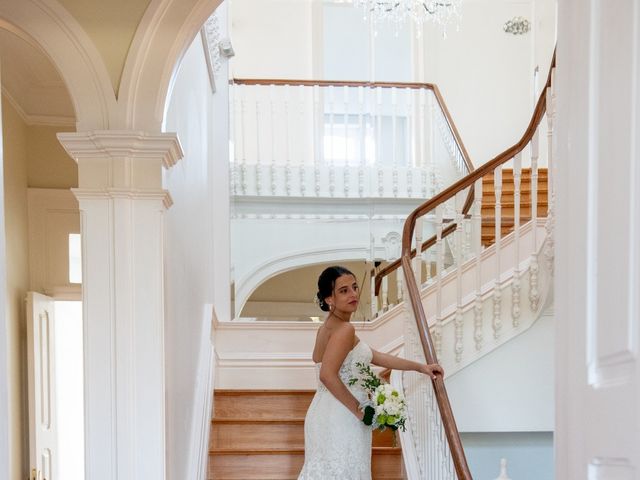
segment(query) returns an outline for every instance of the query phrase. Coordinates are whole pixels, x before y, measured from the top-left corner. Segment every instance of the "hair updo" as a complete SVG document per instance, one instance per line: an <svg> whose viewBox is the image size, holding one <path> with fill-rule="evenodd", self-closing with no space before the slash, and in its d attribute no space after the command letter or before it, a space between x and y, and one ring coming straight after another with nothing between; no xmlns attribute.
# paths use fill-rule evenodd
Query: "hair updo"
<svg viewBox="0 0 640 480"><path fill-rule="evenodd" d="M320 275L318 279L318 289L317 296L319 305L322 311L328 311L331 309L325 300L326 298L331 296L335 287L336 280L343 275L351 275L355 277L351 271L344 267L340 266L332 266L325 269Z"/></svg>

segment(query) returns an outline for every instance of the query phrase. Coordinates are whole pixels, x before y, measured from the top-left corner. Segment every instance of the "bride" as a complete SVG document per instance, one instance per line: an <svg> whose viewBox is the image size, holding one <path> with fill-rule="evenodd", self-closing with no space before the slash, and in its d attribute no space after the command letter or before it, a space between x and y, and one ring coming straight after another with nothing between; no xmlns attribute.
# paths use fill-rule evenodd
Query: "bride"
<svg viewBox="0 0 640 480"><path fill-rule="evenodd" d="M350 320L358 305L360 291L355 277L346 267L334 266L324 270L318 280L318 300L321 309L330 313L318 331L312 357L319 371L318 388L305 417L305 463L297 480L371 480L371 448L372 430L362 422L364 414L360 405L367 400L366 392L357 384L349 387L349 380L359 375L356 363L374 364L385 368L416 371L430 376L443 375L443 369L437 364L427 365L375 351L358 339Z"/></svg>

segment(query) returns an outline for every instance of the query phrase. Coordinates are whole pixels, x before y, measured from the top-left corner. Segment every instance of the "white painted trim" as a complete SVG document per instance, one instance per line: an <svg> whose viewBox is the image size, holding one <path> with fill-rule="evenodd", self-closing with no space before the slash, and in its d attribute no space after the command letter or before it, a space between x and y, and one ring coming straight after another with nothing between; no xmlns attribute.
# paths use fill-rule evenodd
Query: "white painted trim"
<svg viewBox="0 0 640 480"><path fill-rule="evenodd" d="M75 117L67 116L39 115L31 115L26 113L21 106L10 93L8 89L4 86L1 86L2 94L8 101L26 125L31 126L43 126L66 127L75 127L76 123Z"/></svg>
<svg viewBox="0 0 640 480"><path fill-rule="evenodd" d="M202 26L223 0L152 0L146 10L133 39L124 68L118 96L122 102L122 123L128 127L153 131L162 131L170 94L182 58Z"/></svg>
<svg viewBox="0 0 640 480"><path fill-rule="evenodd" d="M370 246L353 245L333 249L319 250L303 250L289 253L284 257L276 257L265 261L246 274L243 278L238 280L236 284L236 311L241 312L246 302L255 289L265 281L276 275L295 268L322 263L328 261L333 261L365 259L370 255Z"/></svg>
<svg viewBox="0 0 640 480"><path fill-rule="evenodd" d="M118 188L94 189L89 189L75 188L71 190L78 200L97 199L120 199L143 200L161 200L166 210L174 203L168 190L116 189Z"/></svg>
<svg viewBox="0 0 640 480"><path fill-rule="evenodd" d="M415 435L412 433L411 422L406 422L406 432L399 431L398 433L401 445L404 467L406 474L405 478L412 480L421 478L417 453L413 439ZM401 371L393 370L391 373L390 382L394 388L400 392L404 392L403 383L403 372Z"/></svg>
<svg viewBox="0 0 640 480"><path fill-rule="evenodd" d="M80 213L77 199L69 189L52 189L30 188L27 191L29 238L28 250L29 254L29 276L30 290L44 293L58 300L81 300L81 286L69 282L65 265L50 261L52 257L67 258L68 242L58 243L62 239L72 233L81 233ZM55 244L55 252L51 249Z"/></svg>
<svg viewBox="0 0 640 480"><path fill-rule="evenodd" d="M82 132L61 132L56 135L69 155L77 161L82 159L132 157L145 159L150 158L161 158L165 168L169 168L177 163L185 155L176 134L170 133L149 133L141 131L119 130L97 130Z"/></svg>
<svg viewBox="0 0 640 480"><path fill-rule="evenodd" d="M195 403L192 418L192 435L193 441L191 445L189 467L191 471L189 477L198 480L207 480L207 471L209 456L209 441L213 402L214 378L216 362L217 364L213 340L213 326L217 317L215 310L211 305L211 318L204 316L204 331L209 330L211 335L202 335L199 360L199 367L200 373L197 378L206 380L196 385Z"/></svg>

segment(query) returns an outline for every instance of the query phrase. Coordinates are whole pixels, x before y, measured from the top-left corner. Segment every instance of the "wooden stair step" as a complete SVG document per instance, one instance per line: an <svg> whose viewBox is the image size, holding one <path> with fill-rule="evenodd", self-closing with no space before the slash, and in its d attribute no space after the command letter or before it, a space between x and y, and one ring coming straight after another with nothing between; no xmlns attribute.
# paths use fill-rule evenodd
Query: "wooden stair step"
<svg viewBox="0 0 640 480"><path fill-rule="evenodd" d="M292 419L215 419L212 421L213 427L211 431L209 449L219 448L234 449L259 449L267 445L273 448L304 448L304 418ZM383 432L377 430L373 432L372 442L374 447L391 447L394 443L394 432L388 429Z"/></svg>
<svg viewBox="0 0 640 480"><path fill-rule="evenodd" d="M244 479L242 480L258 479L262 480L296 478L300 471L304 462L304 449L272 449L250 450L216 449L210 451L208 478L235 480ZM402 478L402 457L400 448L382 447L373 447L372 452L372 475L374 479L387 479Z"/></svg>
<svg viewBox="0 0 640 480"><path fill-rule="evenodd" d="M304 418L316 390L216 390L214 400L214 418L263 419L271 418L278 419L288 418L293 419Z"/></svg>

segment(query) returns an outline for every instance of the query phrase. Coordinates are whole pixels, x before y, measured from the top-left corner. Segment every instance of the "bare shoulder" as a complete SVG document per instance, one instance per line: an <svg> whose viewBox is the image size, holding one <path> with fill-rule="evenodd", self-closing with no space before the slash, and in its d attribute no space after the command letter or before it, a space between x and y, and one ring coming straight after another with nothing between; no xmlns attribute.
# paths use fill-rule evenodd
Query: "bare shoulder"
<svg viewBox="0 0 640 480"><path fill-rule="evenodd" d="M335 337L341 339L353 339L355 336L355 328L351 323L343 322L334 327L332 332L331 337Z"/></svg>

